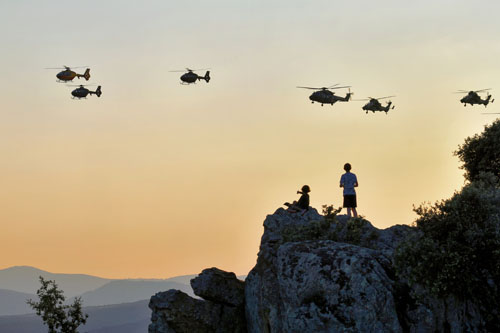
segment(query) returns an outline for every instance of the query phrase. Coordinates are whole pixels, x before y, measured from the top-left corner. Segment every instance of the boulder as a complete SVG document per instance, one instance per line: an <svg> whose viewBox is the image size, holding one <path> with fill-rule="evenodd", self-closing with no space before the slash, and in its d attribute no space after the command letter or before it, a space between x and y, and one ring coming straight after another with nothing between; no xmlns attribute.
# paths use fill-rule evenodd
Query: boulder
<svg viewBox="0 0 500 333"><path fill-rule="evenodd" d="M191 285L195 294L206 300L209 300L213 302L230 306L240 307L244 305L244 282L238 279L234 273L224 271L214 267L203 270L197 277L191 280Z"/></svg>

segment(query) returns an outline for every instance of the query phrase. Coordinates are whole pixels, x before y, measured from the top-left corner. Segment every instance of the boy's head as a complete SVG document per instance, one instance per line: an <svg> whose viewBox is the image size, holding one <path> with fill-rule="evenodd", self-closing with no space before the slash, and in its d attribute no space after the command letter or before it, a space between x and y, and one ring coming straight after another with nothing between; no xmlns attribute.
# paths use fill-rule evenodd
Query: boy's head
<svg viewBox="0 0 500 333"><path fill-rule="evenodd" d="M350 172L351 168L351 167L350 163L346 163L344 166L344 170L347 172Z"/></svg>
<svg viewBox="0 0 500 333"><path fill-rule="evenodd" d="M309 193L310 191L310 187L308 185L304 185L301 190L302 190L303 193Z"/></svg>

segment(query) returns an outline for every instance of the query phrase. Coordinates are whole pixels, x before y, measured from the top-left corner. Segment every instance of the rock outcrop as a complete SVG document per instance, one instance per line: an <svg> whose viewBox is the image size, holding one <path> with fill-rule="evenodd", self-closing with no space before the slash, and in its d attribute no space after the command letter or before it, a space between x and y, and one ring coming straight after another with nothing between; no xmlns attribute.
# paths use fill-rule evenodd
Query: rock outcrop
<svg viewBox="0 0 500 333"><path fill-rule="evenodd" d="M426 290L411 289L405 281L399 281L396 277L392 260L395 248L414 229L400 224L384 230L373 227L368 221L340 216L330 220L320 215L313 209L303 216L278 209L275 213L266 217L257 263L247 277L245 294L247 326L249 332L450 332L480 332L482 320L476 307L453 298L446 300L432 298Z"/></svg>
<svg viewBox="0 0 500 333"><path fill-rule="evenodd" d="M445 300L433 297L428 291L418 287L410 288L406 281L398 279L395 273L393 258L396 247L413 229L405 225L399 225L383 230L373 227L368 221L361 219L349 219L345 216L322 216L313 208L303 215L290 213L280 208L273 215L268 215L264 222L264 230L256 264L244 282L237 279L234 273L228 273L215 268L207 269L191 282L194 292L205 300L194 299L178 291L169 291L157 294L151 298L150 307L153 311L150 332L277 332L484 332L484 321L477 306L451 297Z"/></svg>
<svg viewBox="0 0 500 333"><path fill-rule="evenodd" d="M152 311L152 321L149 327L149 333L195 333L199 332L216 333L222 333L229 332L242 333L246 332L246 323L244 309L244 282L237 279L234 273L229 273L215 268L206 269L197 277L191 280L191 285L195 294L206 300L195 299L180 291L174 289L165 292L161 292L151 297L149 305Z"/></svg>

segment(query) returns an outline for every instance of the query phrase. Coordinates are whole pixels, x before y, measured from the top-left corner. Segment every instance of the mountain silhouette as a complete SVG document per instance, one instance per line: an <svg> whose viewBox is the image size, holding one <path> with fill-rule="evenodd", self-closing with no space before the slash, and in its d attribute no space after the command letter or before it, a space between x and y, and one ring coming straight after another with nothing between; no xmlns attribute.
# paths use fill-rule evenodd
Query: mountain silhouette
<svg viewBox="0 0 500 333"><path fill-rule="evenodd" d="M88 291L96 289L113 280L82 274L66 274L52 273L28 266L16 266L0 270L0 288L25 293L35 294L40 286L39 276L42 276L46 279L55 280L59 288L64 291L64 295L69 298L76 296Z"/></svg>

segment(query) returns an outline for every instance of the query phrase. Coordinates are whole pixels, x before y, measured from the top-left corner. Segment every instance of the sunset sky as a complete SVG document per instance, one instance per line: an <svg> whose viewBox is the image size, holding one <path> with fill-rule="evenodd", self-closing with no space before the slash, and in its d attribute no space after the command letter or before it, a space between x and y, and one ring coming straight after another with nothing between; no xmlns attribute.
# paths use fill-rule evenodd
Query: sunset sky
<svg viewBox="0 0 500 333"><path fill-rule="evenodd" d="M162 278L195 273L212 266L246 275L255 263L265 218L285 202L298 199L296 192L305 183L311 187L311 205L321 211L321 204L342 205L342 192L338 185L344 163L350 162L359 179L358 211L380 229L396 224L410 224L416 219L411 206L450 197L465 182L453 150L496 118L481 112L500 112L500 100L488 106L463 107L454 91L492 88L493 97L500 97L500 1L258 1L124 1L69 1L0 0L0 269L25 264L53 272L90 274L111 278ZM308 102L309 91L295 86L326 86L334 84L352 85L355 99L393 95L396 108L387 114L364 114L361 101L322 106ZM90 66L92 83L102 85L103 96L79 100L69 98L72 88L56 82L57 71L45 67ZM179 85L179 73L168 72L185 68L211 68L212 81L189 86Z"/></svg>

